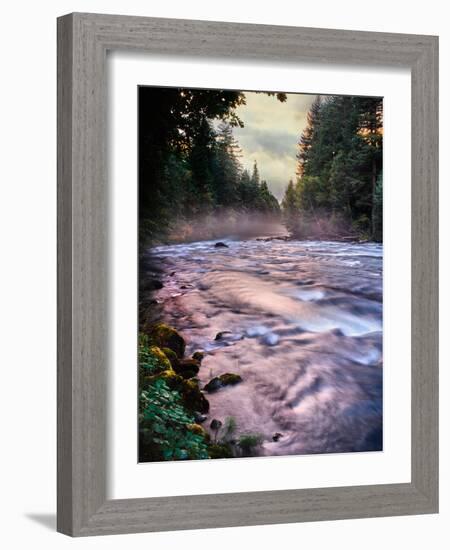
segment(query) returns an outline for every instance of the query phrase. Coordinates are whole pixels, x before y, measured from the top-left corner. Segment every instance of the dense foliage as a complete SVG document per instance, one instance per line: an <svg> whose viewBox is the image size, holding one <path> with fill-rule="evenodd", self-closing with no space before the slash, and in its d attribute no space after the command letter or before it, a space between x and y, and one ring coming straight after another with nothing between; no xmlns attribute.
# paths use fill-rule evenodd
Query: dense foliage
<svg viewBox="0 0 450 550"><path fill-rule="evenodd" d="M297 157L298 161L297 180L289 182L282 204L284 219L290 231L296 236L305 237L309 233L320 234L349 232L382 241L382 137L383 131L382 108L382 98L373 98L350 96L334 96L324 99L318 96L310 109L306 128L300 138Z"/></svg>
<svg viewBox="0 0 450 550"><path fill-rule="evenodd" d="M139 195L141 243L147 238L156 238L165 234L180 220L191 220L214 214L218 209L239 212L256 211L265 214L279 214L279 203L270 192L265 181L261 181L256 164L251 175L241 167L240 148L233 135L233 127L244 125L235 112L236 107L245 103L245 94L239 91L144 87L139 87ZM277 94L277 100L286 101L285 94Z"/></svg>
<svg viewBox="0 0 450 550"><path fill-rule="evenodd" d="M145 451L147 460L169 460L200 459L209 458L205 438L201 435L194 433L189 427L194 424L194 416L187 411L182 402L182 398L178 392L170 389L164 380L156 378L140 395L140 423L141 445Z"/></svg>

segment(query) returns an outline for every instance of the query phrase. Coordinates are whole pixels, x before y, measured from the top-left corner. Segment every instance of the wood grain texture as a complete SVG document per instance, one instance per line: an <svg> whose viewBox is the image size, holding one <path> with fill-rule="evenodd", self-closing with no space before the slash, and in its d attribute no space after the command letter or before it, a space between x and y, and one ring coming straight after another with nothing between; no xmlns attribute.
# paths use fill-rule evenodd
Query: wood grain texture
<svg viewBox="0 0 450 550"><path fill-rule="evenodd" d="M437 350L438 304L438 221L437 217L438 153L438 42L437 37L364 32L87 14L71 14L58 19L58 451L58 531L74 536L294 522L438 512L438 367ZM106 445L107 423L106 389L108 366L108 189L106 169L106 52L112 49L126 49L159 54L220 57L294 63L301 62L411 67L412 81L412 482L402 484L189 496L107 501L106 497L107 467Z"/></svg>

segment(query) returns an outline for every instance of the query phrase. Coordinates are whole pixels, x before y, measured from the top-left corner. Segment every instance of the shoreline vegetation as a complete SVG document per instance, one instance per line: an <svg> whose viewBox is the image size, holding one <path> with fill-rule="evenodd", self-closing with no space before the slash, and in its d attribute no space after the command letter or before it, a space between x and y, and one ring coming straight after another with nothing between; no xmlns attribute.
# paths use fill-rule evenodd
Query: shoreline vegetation
<svg viewBox="0 0 450 550"><path fill-rule="evenodd" d="M195 352L190 359L185 357L185 341L178 331L164 323L157 323L145 328L139 335L139 462L172 460L229 458L255 456L263 442L262 434L255 433L243 433L236 437L236 423L233 417L222 419L208 418L209 402L206 396L228 386L233 386L244 381L238 374L225 373L213 378L202 389L197 376L204 356L203 352ZM209 432L203 425L209 426Z"/></svg>
<svg viewBox="0 0 450 550"><path fill-rule="evenodd" d="M382 99L364 97L316 96L297 144L297 174L288 182L281 202L272 194L270 182L263 178L255 160L251 172L243 168L241 149L233 134L233 128L245 126L235 110L246 103L246 93L240 91L139 87L139 327L139 461L148 461L224 458L259 455L264 441L260 433L236 433L235 418L209 418L208 394L246 382L233 373L223 372L201 387L198 377L204 353L200 350L185 358L186 341L176 328L161 323L162 306L153 298L153 291L162 288L158 271L148 253L154 245L219 240L215 246L228 246L219 239L256 239L261 241L322 240L353 242L382 241ZM289 96L281 93L261 92L282 103L289 101ZM283 434L273 434L273 441L277 441Z"/></svg>

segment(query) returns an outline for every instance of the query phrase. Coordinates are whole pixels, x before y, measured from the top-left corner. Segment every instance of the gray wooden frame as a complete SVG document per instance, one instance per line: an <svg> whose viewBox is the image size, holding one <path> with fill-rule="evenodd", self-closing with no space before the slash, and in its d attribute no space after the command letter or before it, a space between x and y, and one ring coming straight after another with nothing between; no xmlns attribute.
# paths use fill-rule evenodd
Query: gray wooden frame
<svg viewBox="0 0 450 550"><path fill-rule="evenodd" d="M438 133L438 37L379 33L75 13L58 18L58 450L58 531L74 536L282 523L366 517L433 513L438 511ZM118 500L106 500L106 406L108 319L107 287L108 211L108 193L106 151L106 51L123 49L175 55L208 56L289 62L307 62L410 67L412 74L412 478L411 483L364 486Z"/></svg>

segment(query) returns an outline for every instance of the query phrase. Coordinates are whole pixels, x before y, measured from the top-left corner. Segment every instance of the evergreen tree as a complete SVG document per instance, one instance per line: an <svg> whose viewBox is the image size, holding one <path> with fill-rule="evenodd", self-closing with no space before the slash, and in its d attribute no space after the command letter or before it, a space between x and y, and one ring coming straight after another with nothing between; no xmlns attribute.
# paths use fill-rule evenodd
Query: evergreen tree
<svg viewBox="0 0 450 550"><path fill-rule="evenodd" d="M300 212L297 194L294 184L292 180L290 180L287 187L282 201L282 205L283 219L286 226L290 232L295 233L297 229L299 224L299 220Z"/></svg>
<svg viewBox="0 0 450 550"><path fill-rule="evenodd" d="M324 101L316 100L312 105L308 118L308 123L300 139L298 147L298 173L300 177L297 187L299 207L310 212L327 212L330 219L338 219L351 230L375 237L376 230L374 216L377 177L381 173L382 153L382 99L346 96L332 96Z"/></svg>
<svg viewBox="0 0 450 550"><path fill-rule="evenodd" d="M214 206L215 200L215 194L214 183L212 173L216 149L215 134L208 120L204 117L199 125L198 130L192 139L192 145L189 153L189 157L192 179L189 200L186 210L187 215L194 215L200 212L210 212Z"/></svg>
<svg viewBox="0 0 450 550"><path fill-rule="evenodd" d="M252 186L259 187L260 183L260 177L258 168L256 160L254 162L252 174L251 179Z"/></svg>
<svg viewBox="0 0 450 550"><path fill-rule="evenodd" d="M238 144L233 135L231 125L224 122L219 125L217 136L217 161L216 194L218 204L225 206L232 206L238 204L240 199L239 186L241 171L240 161L241 151Z"/></svg>
<svg viewBox="0 0 450 550"><path fill-rule="evenodd" d="M297 156L298 162L297 173L300 177L304 175L306 166L309 160L309 153L312 146L314 135L318 130L320 122L321 96L319 94L315 99L307 116L307 125L302 134L298 146L299 150Z"/></svg>

